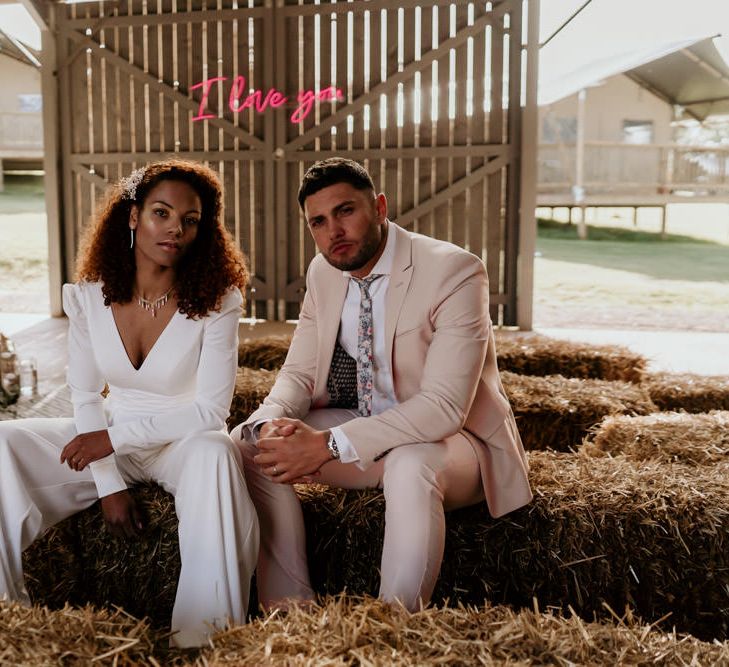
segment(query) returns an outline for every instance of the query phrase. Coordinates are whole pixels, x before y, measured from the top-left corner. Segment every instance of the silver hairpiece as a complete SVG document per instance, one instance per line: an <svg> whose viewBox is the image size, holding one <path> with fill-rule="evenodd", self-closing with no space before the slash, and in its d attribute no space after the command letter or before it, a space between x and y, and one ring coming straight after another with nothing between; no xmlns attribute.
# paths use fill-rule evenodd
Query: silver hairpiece
<svg viewBox="0 0 729 667"><path fill-rule="evenodd" d="M142 167L135 170L128 176L121 179L120 183L124 194L124 198L132 201L136 200L136 191L138 186L144 178L146 171L146 167Z"/></svg>

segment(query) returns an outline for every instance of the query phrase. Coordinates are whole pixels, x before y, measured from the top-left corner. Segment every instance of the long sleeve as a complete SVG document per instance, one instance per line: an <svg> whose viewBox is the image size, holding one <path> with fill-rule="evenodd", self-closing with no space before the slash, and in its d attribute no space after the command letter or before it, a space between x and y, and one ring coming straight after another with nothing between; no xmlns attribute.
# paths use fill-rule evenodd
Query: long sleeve
<svg viewBox="0 0 729 667"><path fill-rule="evenodd" d="M68 367L67 380L71 393L76 429L79 434L106 429L108 425L103 405L102 391L105 383L97 367L91 345L84 305L81 286L68 284L63 286L63 304L64 310L69 319L68 344ZM89 465L100 498L128 488L117 468L116 455L112 454Z"/></svg>
<svg viewBox="0 0 729 667"><path fill-rule="evenodd" d="M242 310L242 296L237 288L228 292L224 298L219 312L211 313L205 317L202 346L196 378L195 398L190 403L182 404L174 410L111 426L108 432L116 454L127 454L147 448L162 445L197 432L223 429L228 415L234 389L237 364L238 325Z"/></svg>

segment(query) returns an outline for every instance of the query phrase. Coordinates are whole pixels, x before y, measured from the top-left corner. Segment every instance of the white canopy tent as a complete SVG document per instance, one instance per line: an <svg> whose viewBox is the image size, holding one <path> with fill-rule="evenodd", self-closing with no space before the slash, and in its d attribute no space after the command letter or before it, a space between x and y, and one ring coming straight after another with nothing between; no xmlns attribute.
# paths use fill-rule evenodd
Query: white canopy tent
<svg viewBox="0 0 729 667"><path fill-rule="evenodd" d="M689 7L679 0L588 0L546 0L541 3L540 49L539 104L548 104L573 94L605 78L639 68L674 53L679 52L707 38L713 38L716 56L708 54L711 67L718 72L713 75L719 86L717 97L725 96L721 74L729 59L729 4L715 0L694 0ZM714 113L728 113L729 105L723 103L714 109L704 108L701 117ZM665 70L662 76L670 78L671 70ZM676 77L686 74L676 71ZM697 63L709 74L710 70Z"/></svg>

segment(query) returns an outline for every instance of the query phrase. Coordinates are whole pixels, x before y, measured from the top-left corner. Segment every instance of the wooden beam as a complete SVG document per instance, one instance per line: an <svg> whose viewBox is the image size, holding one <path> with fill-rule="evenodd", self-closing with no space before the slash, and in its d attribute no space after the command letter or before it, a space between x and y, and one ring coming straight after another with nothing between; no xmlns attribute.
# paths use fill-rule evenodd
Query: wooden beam
<svg viewBox="0 0 729 667"><path fill-rule="evenodd" d="M537 235L536 208L538 135L538 104L537 99L539 40L539 24L540 0L530 0L528 6L528 18L526 56L526 97L522 120L521 137L521 169L519 231L519 245L517 263L517 316L516 323L521 330L531 330L533 326L534 276L534 257Z"/></svg>

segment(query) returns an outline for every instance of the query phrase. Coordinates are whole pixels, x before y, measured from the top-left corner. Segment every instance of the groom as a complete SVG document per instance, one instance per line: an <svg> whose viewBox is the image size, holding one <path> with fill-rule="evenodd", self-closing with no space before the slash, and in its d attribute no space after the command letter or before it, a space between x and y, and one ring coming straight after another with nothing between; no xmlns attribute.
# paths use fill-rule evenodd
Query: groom
<svg viewBox="0 0 729 667"><path fill-rule="evenodd" d="M381 567L380 598L399 601L413 611L430 600L444 553L445 511L485 501L495 518L521 507L531 500L525 456L512 412L500 381L488 308L488 279L481 259L449 243L408 232L387 219L387 202L362 166L348 159L332 158L314 164L305 174L297 197L319 252L308 268L306 293L289 353L272 390L261 406L230 434L243 448L247 483L260 520L261 540L257 579L260 601L269 608L290 599L313 599L307 564L302 511L291 483L313 481L347 489L382 488L386 500L385 533Z"/></svg>

